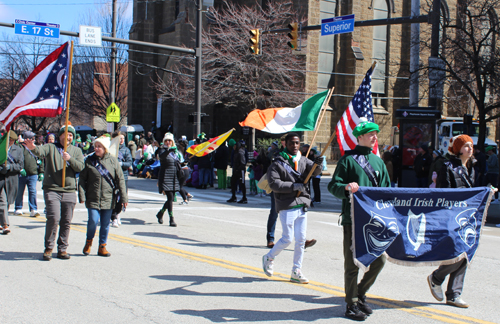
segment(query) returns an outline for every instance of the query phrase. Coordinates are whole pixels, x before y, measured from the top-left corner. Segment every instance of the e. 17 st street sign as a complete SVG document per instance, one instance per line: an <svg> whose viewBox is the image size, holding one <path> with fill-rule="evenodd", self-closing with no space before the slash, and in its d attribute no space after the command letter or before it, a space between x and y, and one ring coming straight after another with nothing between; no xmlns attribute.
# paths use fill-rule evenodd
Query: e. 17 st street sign
<svg viewBox="0 0 500 324"><path fill-rule="evenodd" d="M331 18L325 19L322 20L321 29L321 36L353 32L354 30L354 21L355 15L349 15Z"/></svg>
<svg viewBox="0 0 500 324"><path fill-rule="evenodd" d="M35 36L53 38L59 38L60 32L60 25L58 24L28 21L24 20L16 19L15 22L15 34L30 36Z"/></svg>

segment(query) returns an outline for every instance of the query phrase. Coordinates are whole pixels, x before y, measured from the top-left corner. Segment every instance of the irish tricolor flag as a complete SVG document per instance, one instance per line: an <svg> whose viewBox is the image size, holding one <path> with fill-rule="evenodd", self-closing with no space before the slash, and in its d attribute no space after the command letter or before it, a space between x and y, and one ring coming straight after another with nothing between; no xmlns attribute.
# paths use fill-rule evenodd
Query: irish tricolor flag
<svg viewBox="0 0 500 324"><path fill-rule="evenodd" d="M311 131L315 129L320 111L329 91L327 90L313 96L300 105L294 108L272 108L261 110L252 110L244 121L239 123L242 126L248 126L265 132L277 134L296 131Z"/></svg>

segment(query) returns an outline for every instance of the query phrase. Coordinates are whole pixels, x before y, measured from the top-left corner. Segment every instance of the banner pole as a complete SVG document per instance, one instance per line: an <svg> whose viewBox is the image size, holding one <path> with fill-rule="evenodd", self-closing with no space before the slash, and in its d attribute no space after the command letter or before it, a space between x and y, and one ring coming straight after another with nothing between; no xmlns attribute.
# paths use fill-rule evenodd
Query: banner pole
<svg viewBox="0 0 500 324"><path fill-rule="evenodd" d="M336 131L334 131L329 140L327 144L321 153L321 156L324 156L327 150L330 146L333 140L336 136ZM308 182L311 177L317 166L318 165L314 163L313 166L307 176L305 180L304 179L304 184L308 183ZM298 198L301 192L299 191L297 195Z"/></svg>
<svg viewBox="0 0 500 324"><path fill-rule="evenodd" d="M332 87L329 91L327 98L323 103L322 111L321 114L320 118L316 127L315 134L314 132L313 138L309 145L309 148L307 152L305 158L306 156L306 159L310 152L318 132L319 132L319 127L326 112L326 108L329 104L331 97L335 88L336 87Z"/></svg>
<svg viewBox="0 0 500 324"><path fill-rule="evenodd" d="M64 143L64 151L66 154L67 150L67 146L68 146L67 140L69 121L70 98L71 84L72 69L73 51L73 46L74 42L72 40L71 43L69 63L69 66L68 83L66 95L66 111L65 120ZM66 163L63 163L62 178L62 186L64 189L65 185L66 167Z"/></svg>

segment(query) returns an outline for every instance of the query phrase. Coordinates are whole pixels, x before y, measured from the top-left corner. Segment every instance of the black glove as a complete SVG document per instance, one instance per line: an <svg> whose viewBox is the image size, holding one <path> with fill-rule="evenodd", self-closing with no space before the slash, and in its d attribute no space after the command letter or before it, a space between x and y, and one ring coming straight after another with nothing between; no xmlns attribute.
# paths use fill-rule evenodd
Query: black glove
<svg viewBox="0 0 500 324"><path fill-rule="evenodd" d="M323 161L324 156L323 158L323 156L319 156L314 159L314 163L318 165L322 165Z"/></svg>
<svg viewBox="0 0 500 324"><path fill-rule="evenodd" d="M0 174L3 174L4 175L11 170L11 165L7 163L6 165L2 165L0 170Z"/></svg>
<svg viewBox="0 0 500 324"><path fill-rule="evenodd" d="M306 189L304 183L298 182L299 183L294 183L293 186L293 190L296 191L304 192Z"/></svg>

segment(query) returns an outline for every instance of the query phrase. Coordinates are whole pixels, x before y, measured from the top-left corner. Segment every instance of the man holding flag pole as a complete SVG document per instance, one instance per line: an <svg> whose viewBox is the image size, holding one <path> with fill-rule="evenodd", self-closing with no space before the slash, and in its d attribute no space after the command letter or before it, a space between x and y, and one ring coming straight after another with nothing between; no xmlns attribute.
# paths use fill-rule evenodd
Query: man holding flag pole
<svg viewBox="0 0 500 324"><path fill-rule="evenodd" d="M25 141L26 147L39 157L46 157L46 175L43 182L44 197L47 211L46 215L47 219L45 238L45 250L42 258L48 261L52 259L52 251L55 245L58 224L60 226L57 257L61 259L71 259L67 252L70 226L76 201L76 174L84 169L84 160L81 150L73 146L68 146L76 135L75 130L68 122L69 112L73 42L67 42L46 57L34 70L28 77L11 103L0 115L0 120L8 130L12 122L19 116L54 117L66 110L66 124L59 130L59 143L36 147L33 139Z"/></svg>

